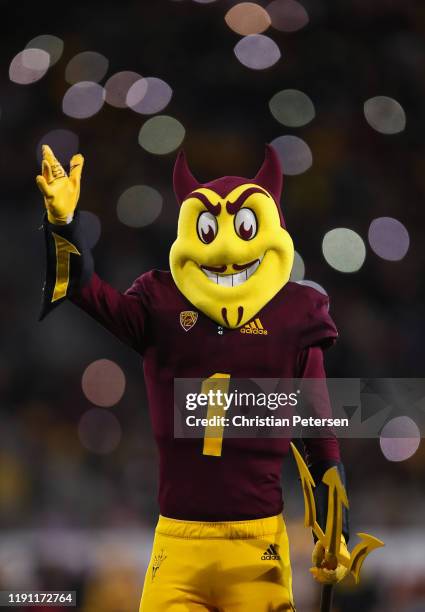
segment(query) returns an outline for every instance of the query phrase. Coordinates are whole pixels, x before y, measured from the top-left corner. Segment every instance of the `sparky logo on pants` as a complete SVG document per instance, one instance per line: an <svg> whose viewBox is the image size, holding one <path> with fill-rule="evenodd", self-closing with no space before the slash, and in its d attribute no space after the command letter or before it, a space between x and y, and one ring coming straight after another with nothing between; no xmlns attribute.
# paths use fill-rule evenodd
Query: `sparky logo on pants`
<svg viewBox="0 0 425 612"><path fill-rule="evenodd" d="M152 562L152 581L154 580L159 569L162 563L167 557L163 549L161 549L160 553L156 555L154 555Z"/></svg>
<svg viewBox="0 0 425 612"><path fill-rule="evenodd" d="M278 551L278 545L272 544L270 544L266 551L264 553L261 558L263 560L280 560L281 558Z"/></svg>
<svg viewBox="0 0 425 612"><path fill-rule="evenodd" d="M268 331L263 327L259 318L256 319L246 324L239 329L242 334L261 335L267 335Z"/></svg>

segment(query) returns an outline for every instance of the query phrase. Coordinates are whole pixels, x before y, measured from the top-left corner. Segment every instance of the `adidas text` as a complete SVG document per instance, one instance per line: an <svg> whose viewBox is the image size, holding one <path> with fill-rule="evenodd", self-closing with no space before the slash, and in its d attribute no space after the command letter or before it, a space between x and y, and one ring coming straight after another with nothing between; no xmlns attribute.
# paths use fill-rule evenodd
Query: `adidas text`
<svg viewBox="0 0 425 612"><path fill-rule="evenodd" d="M275 545L271 544L264 553L261 558L261 560L280 560L281 558L279 554L277 549L277 545Z"/></svg>
<svg viewBox="0 0 425 612"><path fill-rule="evenodd" d="M260 320L257 316L257 318L249 323L245 324L244 326L239 329L242 334L255 335L268 335L268 330L264 329L263 325L262 325Z"/></svg>

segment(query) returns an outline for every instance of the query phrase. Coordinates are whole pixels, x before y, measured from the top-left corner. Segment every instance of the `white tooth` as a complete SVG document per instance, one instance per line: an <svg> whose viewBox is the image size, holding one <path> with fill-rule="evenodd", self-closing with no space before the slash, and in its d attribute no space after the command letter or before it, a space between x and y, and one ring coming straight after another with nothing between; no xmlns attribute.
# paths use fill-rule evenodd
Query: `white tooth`
<svg viewBox="0 0 425 612"><path fill-rule="evenodd" d="M219 285L231 287L232 285L232 275L225 275L223 276L218 276L218 283Z"/></svg>
<svg viewBox="0 0 425 612"><path fill-rule="evenodd" d="M256 262L249 267L247 271L248 273L248 278L256 271L259 265L259 261L257 260Z"/></svg>
<svg viewBox="0 0 425 612"><path fill-rule="evenodd" d="M233 275L233 286L237 286L241 284L246 281L246 271L242 271L242 272Z"/></svg>
<svg viewBox="0 0 425 612"><path fill-rule="evenodd" d="M211 280L213 280L215 281L216 276L217 275L209 271L202 268L202 270L207 277Z"/></svg>
<svg viewBox="0 0 425 612"><path fill-rule="evenodd" d="M232 286L237 286L247 281L258 268L263 259L264 256L262 256L248 268L236 274L230 275L225 275L221 276L208 270L201 268L205 275L212 281L219 285L231 287Z"/></svg>

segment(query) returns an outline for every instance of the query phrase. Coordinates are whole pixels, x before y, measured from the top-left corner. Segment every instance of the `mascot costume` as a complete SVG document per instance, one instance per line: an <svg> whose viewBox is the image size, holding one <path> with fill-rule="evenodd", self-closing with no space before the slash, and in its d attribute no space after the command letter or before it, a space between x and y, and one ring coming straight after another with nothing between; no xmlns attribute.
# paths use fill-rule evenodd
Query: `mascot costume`
<svg viewBox="0 0 425 612"><path fill-rule="evenodd" d="M45 232L47 265L41 318L67 298L144 357L144 371L152 425L159 452L159 517L149 566L147 570L140 608L142 612L267 612L273 610L294 610L288 539L282 513L281 467L291 442L288 438L196 439L176 439L173 433L173 390L175 378L305 378L324 379L323 350L332 345L338 334L328 311L328 298L310 287L289 281L294 252L292 240L286 229L280 205L282 172L275 150L267 145L264 163L254 179L226 176L201 185L192 175L182 152L178 155L174 170L174 190L180 208L177 237L170 251L170 272L154 270L141 275L124 294L114 289L95 273L92 255L85 243L76 208L79 196L83 156L73 156L68 175L47 145L43 147L42 174L36 178L46 206ZM328 498L326 488L320 481L327 470L335 466L344 482L337 439L330 437L303 440L305 459L318 486L314 490L318 524L325 530ZM317 541L313 551L313 576L324 585L337 582L345 576L347 569ZM344 510L340 553L348 537L347 514Z"/></svg>

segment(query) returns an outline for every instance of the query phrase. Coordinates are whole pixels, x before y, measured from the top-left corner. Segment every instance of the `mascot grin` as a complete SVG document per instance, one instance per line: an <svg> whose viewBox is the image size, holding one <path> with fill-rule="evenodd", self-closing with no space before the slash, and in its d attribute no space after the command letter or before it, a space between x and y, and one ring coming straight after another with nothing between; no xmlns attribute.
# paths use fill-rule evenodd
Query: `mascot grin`
<svg viewBox="0 0 425 612"><path fill-rule="evenodd" d="M175 283L184 296L199 310L222 326L237 328L248 322L269 302L288 281L293 264L294 250L292 240L285 228L279 204L282 186L282 172L277 154L271 146L267 146L264 163L255 178L225 177L200 185L189 171L184 154L180 152L174 170L174 188L180 207L177 237L170 251L170 268Z"/></svg>

